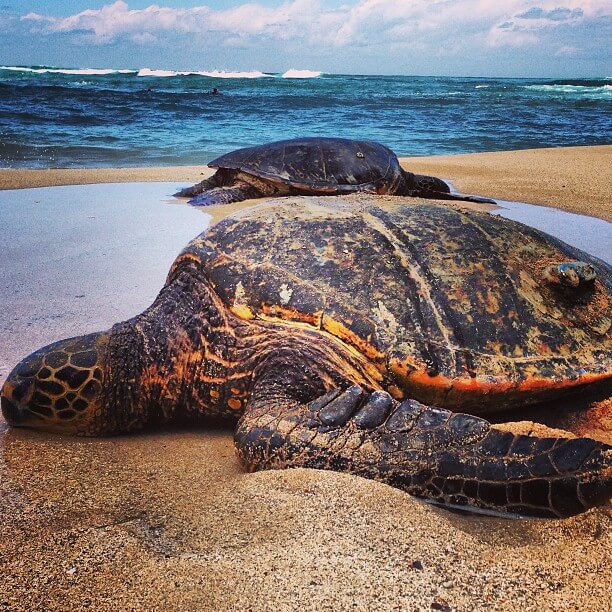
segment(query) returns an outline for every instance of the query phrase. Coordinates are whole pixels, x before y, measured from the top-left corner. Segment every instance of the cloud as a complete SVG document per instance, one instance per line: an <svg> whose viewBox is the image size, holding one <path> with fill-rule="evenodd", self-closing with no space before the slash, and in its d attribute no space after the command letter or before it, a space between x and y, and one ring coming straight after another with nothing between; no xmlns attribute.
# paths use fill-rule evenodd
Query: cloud
<svg viewBox="0 0 612 612"><path fill-rule="evenodd" d="M24 25L42 35L61 34L102 45L125 40L143 45L152 44L165 39L172 41L177 34L193 38L199 45L216 44L239 47L276 41L284 41L318 50L362 46L418 49L435 54L462 54L467 48L535 45L553 32L563 32L564 39L557 42L553 49L577 47L583 42L572 39L572 33L593 24L601 29L602 20L610 20L609 0L544 0L535 5L532 0L360 0L345 4L335 9L328 9L318 0L286 0L275 6L248 2L223 10L215 10L205 5L188 8L174 8L154 5L141 9L130 9L127 1L118 0L99 8L86 10L64 17L38 13L29 13L21 18Z"/></svg>
<svg viewBox="0 0 612 612"><path fill-rule="evenodd" d="M578 31L592 24L601 25L602 20L609 21L611 10L608 0L585 0L579 1L571 0L561 7L555 2L548 2L538 6L531 6L525 10L520 10L519 5L524 3L514 1L515 10L507 12L502 19L489 30L487 40L488 46L521 46L539 43L542 38L563 28L566 36L569 28L573 28Z"/></svg>
<svg viewBox="0 0 612 612"><path fill-rule="evenodd" d="M32 12L22 17L23 21L32 24L42 33L86 32L99 43L112 42L121 37L139 41L146 40L146 36L153 36L165 33L183 33L197 35L205 35L209 33L224 33L230 36L253 36L266 35L278 38L308 34L313 35L319 27L324 26L332 13L309 0L296 0L284 3L277 7L268 7L254 3L247 3L225 10L213 10L207 6L198 6L191 8L172 8L153 5L143 9L131 9L125 0L118 0L99 9L88 9L67 17L55 17Z"/></svg>
<svg viewBox="0 0 612 612"><path fill-rule="evenodd" d="M578 18L584 16L584 11L580 8L576 8L572 10L566 7L558 7L551 10L546 10L540 7L532 7L528 11L516 15L516 18L521 19L546 19L554 21L562 21L573 18Z"/></svg>

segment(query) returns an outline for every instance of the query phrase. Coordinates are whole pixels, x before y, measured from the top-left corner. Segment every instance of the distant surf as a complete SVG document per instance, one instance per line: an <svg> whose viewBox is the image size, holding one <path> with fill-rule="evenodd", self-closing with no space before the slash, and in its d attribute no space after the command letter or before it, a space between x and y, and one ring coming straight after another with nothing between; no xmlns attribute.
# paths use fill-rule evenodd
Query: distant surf
<svg viewBox="0 0 612 612"><path fill-rule="evenodd" d="M282 74L282 78L291 79L301 79L316 78L321 76L322 72L318 71L290 69Z"/></svg>
<svg viewBox="0 0 612 612"><path fill-rule="evenodd" d="M611 80L603 77L584 79L518 79L443 77L342 75L293 66L277 73L259 69L238 70L223 66L179 70L160 66L133 68L101 68L40 65L0 66L0 167L73 167L202 164L234 148L303 135L338 136L376 140L389 146L400 155L423 155L612 143ZM221 95L208 95L215 87Z"/></svg>
<svg viewBox="0 0 612 612"><path fill-rule="evenodd" d="M216 69L212 70L177 70L153 69L146 67L138 69L106 69L84 68L62 68L50 67L0 66L0 70L42 74L54 74L102 76L116 74L128 74L140 77L150 77L161 78L185 76L198 76L211 78L232 79L272 78L277 77L291 79L304 79L320 77L323 73L319 71L300 69L290 69L282 73L264 72L258 70L244 71L229 71Z"/></svg>
<svg viewBox="0 0 612 612"><path fill-rule="evenodd" d="M42 74L46 73L55 74L78 75L99 75L97 76L113 74L132 74L137 72L136 70L126 69L94 69L90 68L78 69L43 67L32 67L10 66L0 66L0 70L14 71L19 72L28 72Z"/></svg>
<svg viewBox="0 0 612 612"><path fill-rule="evenodd" d="M571 79L550 81L527 85L525 87L530 90L552 93L557 93L578 95L601 96L607 98L612 98L612 80L607 79Z"/></svg>
<svg viewBox="0 0 612 612"><path fill-rule="evenodd" d="M166 77L189 76L200 76L212 78L235 79L249 79L267 77L273 77L273 74L265 73L258 71L236 71L236 72L217 70L207 71L181 71L159 70L154 70L147 68L141 68L137 73L137 77L156 77L161 78Z"/></svg>

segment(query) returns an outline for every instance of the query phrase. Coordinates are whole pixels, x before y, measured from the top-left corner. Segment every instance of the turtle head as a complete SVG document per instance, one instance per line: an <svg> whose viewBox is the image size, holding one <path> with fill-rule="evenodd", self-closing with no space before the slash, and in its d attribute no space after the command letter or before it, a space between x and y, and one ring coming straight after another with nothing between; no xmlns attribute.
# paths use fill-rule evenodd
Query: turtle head
<svg viewBox="0 0 612 612"><path fill-rule="evenodd" d="M102 396L108 340L108 333L97 333L61 341L40 349L21 361L9 375L2 388L0 402L4 418L11 426L26 427L62 433L93 434L99 433L96 424L102 411Z"/></svg>
<svg viewBox="0 0 612 612"><path fill-rule="evenodd" d="M450 189L447 183L441 179L432 176L415 174L408 171L403 170L403 184L398 192L398 195L417 195L423 197L427 197L433 194L446 194L450 193Z"/></svg>

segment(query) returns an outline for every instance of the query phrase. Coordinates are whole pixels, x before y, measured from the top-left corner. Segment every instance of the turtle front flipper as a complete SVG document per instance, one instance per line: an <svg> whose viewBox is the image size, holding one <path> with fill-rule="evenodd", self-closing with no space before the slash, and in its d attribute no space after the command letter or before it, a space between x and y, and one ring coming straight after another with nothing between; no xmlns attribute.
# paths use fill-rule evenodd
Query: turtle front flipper
<svg viewBox="0 0 612 612"><path fill-rule="evenodd" d="M227 172L223 172L222 170L217 170L212 176L190 187L183 188L173 195L176 197L192 197L202 193L208 190L228 184L227 181Z"/></svg>
<svg viewBox="0 0 612 612"><path fill-rule="evenodd" d="M306 467L346 472L377 480L439 504L472 508L485 512L556 518L571 516L608 500L612 494L612 447L587 438L545 438L514 434L495 427L482 418L423 405L413 400L398 403L385 392L366 393L357 385L343 392L334 390L307 404L288 399L280 400L277 390L268 396L260 391L252 400L237 429L236 442L241 461L249 471L298 467Z"/></svg>
<svg viewBox="0 0 612 612"><path fill-rule="evenodd" d="M195 206L208 206L228 204L254 198L258 198L262 196L261 192L255 187L246 183L238 183L234 185L219 187L208 189L188 201L188 203Z"/></svg>

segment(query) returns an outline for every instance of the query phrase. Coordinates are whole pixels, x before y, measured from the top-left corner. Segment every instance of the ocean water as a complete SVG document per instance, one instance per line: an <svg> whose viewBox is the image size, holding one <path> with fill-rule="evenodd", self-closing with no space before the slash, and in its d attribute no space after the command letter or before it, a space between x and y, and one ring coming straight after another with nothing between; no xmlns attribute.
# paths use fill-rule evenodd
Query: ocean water
<svg viewBox="0 0 612 612"><path fill-rule="evenodd" d="M391 147L398 155L424 155L612 143L612 78L566 80L334 75L305 70L290 70L285 73L202 71L181 72L144 68L136 70L0 66L0 167L70 167L202 164L232 149L278 139L309 135L339 136L377 140ZM215 86L222 95L208 95Z"/></svg>

